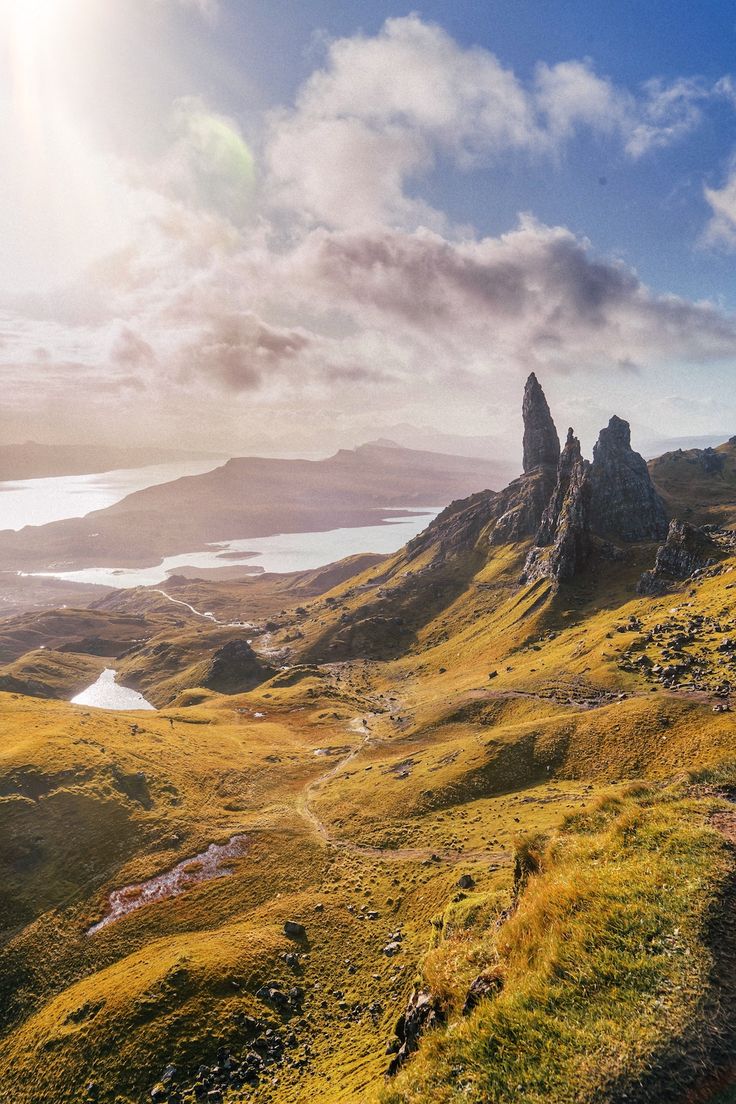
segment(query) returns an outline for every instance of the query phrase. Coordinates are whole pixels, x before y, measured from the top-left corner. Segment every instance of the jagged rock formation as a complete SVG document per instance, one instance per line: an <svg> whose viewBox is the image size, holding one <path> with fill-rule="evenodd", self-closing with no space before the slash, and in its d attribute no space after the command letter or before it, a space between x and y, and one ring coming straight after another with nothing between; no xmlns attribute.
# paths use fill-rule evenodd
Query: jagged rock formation
<svg viewBox="0 0 736 1104"><path fill-rule="evenodd" d="M407 545L411 553L423 552L427 547L440 545L444 553L460 549L467 550L475 544L483 532L491 545L505 544L529 539L537 533L546 507L555 488L560 451L559 439L544 392L533 372L527 380L522 407L523 424L524 473L498 493L486 492L452 504L436 518L426 531Z"/></svg>
<svg viewBox="0 0 736 1104"><path fill-rule="evenodd" d="M494 523L489 534L489 540L492 545L506 544L526 540L537 532L545 509L555 485L556 478L555 469L548 465L543 465L514 481L503 491L496 495L492 516Z"/></svg>
<svg viewBox="0 0 736 1104"><path fill-rule="evenodd" d="M324 633L313 639L299 657L306 662L364 657L384 658L402 655L419 642L419 630L464 592L498 546L510 546L514 554L533 542L520 579L527 584L546 577L555 584L572 580L585 570L594 552L601 561L626 555L617 545L664 538L667 528L665 508L652 483L644 459L631 449L629 424L616 416L601 433L592 464L583 458L579 442L570 429L563 452L547 402L536 375L527 380L523 404L524 432L524 473L500 492L485 491L453 503L369 580L359 585L362 592L356 606L340 606L339 620L329 619Z"/></svg>
<svg viewBox="0 0 736 1104"><path fill-rule="evenodd" d="M643 574L637 588L640 594L655 595L664 593L672 582L685 580L695 572L709 566L718 560L722 553L718 544L705 529L695 527L684 521L674 518L669 527L666 542L658 549L653 569Z"/></svg>
<svg viewBox="0 0 736 1104"><path fill-rule="evenodd" d="M260 659L244 639L236 639L228 642L216 650L212 658L205 663L197 684L222 694L241 693L254 688L274 673L274 669Z"/></svg>
<svg viewBox="0 0 736 1104"><path fill-rule="evenodd" d="M543 514L541 524L536 537L536 547L531 550L524 571L524 581L531 582L540 577L550 577L560 581L570 580L586 566L591 548L590 513L591 490L590 465L582 456L579 442L571 427L559 463L555 490Z"/></svg>
<svg viewBox="0 0 736 1104"><path fill-rule="evenodd" d="M444 1020L433 994L428 991L415 989L410 996L404 1011L396 1025L396 1034L399 1046L390 1064L387 1073L389 1077L395 1075L408 1057L418 1049L421 1036L424 1032L440 1025Z"/></svg>
<svg viewBox="0 0 736 1104"><path fill-rule="evenodd" d="M699 458L700 465L706 474L719 474L723 469L725 465L725 458L712 447L706 447L702 452Z"/></svg>
<svg viewBox="0 0 736 1104"><path fill-rule="evenodd" d="M584 569L596 544L606 540L626 543L663 538L668 530L664 505L653 485L644 459L631 448L629 423L614 415L598 437L592 465L582 458L579 442L571 429L559 461L554 489L543 512L533 547L526 562L521 581L530 582L545 577L568 582ZM541 390L535 378L533 391Z"/></svg>
<svg viewBox="0 0 736 1104"><path fill-rule="evenodd" d="M664 539L667 533L667 519L664 504L653 486L645 460L631 448L629 423L614 415L600 434L594 449L591 471L591 531L602 537L617 541L631 542Z"/></svg>
<svg viewBox="0 0 736 1104"><path fill-rule="evenodd" d="M549 465L556 466L560 457L560 443L554 422L543 390L533 371L528 378L526 383L522 407L524 425L523 446L523 472L528 473L541 465Z"/></svg>
<svg viewBox="0 0 736 1104"><path fill-rule="evenodd" d="M582 456L579 442L570 428L564 450L560 453L559 438L542 388L533 372L527 381L522 408L524 424L524 474L499 493L477 497L447 509L416 541L416 547L440 542L444 549L475 546L482 533L491 546L518 542L534 537L535 545L529 555L521 578L528 583L545 576L561 582L572 579L584 569L597 542L629 542L664 539L667 531L666 509L652 482L644 459L631 448L629 423L614 415L599 436L591 465Z"/></svg>

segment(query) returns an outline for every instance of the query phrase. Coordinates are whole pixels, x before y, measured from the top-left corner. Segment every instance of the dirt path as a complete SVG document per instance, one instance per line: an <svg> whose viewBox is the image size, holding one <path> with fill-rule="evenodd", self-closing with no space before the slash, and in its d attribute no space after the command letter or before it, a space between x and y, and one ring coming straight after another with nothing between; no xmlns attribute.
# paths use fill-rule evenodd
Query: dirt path
<svg viewBox="0 0 736 1104"><path fill-rule="evenodd" d="M252 629L255 627L251 623L239 621L233 622L221 621L211 612L201 612L187 602L175 598L162 589L156 588L152 591L162 596L172 603L184 607L197 617L210 621L211 623L225 627L240 627L246 629Z"/></svg>
<svg viewBox="0 0 736 1104"><path fill-rule="evenodd" d="M352 854L387 861L443 861L453 863L464 861L476 861L501 862L508 860L509 853L501 850L487 851L442 850L419 848L381 848L335 837L313 808L311 802L318 792L356 759L372 739L372 733L365 719L376 715L368 713L353 720L350 726L352 732L359 725L364 734L362 741L328 770L310 783L304 788L297 801L297 811L313 828L326 844Z"/></svg>

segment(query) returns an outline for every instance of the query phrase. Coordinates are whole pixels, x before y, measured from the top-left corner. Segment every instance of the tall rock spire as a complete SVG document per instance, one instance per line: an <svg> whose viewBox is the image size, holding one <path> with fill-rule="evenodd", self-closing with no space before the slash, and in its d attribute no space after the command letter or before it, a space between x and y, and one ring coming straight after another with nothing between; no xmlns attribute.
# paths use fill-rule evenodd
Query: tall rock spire
<svg viewBox="0 0 736 1104"><path fill-rule="evenodd" d="M523 472L528 473L542 465L557 465L560 457L560 443L544 392L533 371L528 378L525 389L522 408L524 426L523 445Z"/></svg>
<svg viewBox="0 0 736 1104"><path fill-rule="evenodd" d="M524 570L523 580L529 583L540 577L548 577L560 581L572 580L587 565L591 549L591 540L589 514L590 504L590 465L581 455L580 444L571 427L558 466L556 487L544 512L534 547L529 553Z"/></svg>
<svg viewBox="0 0 736 1104"><path fill-rule="evenodd" d="M629 423L614 415L606 428L602 429L594 449L590 473L591 483L591 522L593 531L603 537L630 542L665 539L668 525L665 507L652 482L645 460L631 448Z"/></svg>

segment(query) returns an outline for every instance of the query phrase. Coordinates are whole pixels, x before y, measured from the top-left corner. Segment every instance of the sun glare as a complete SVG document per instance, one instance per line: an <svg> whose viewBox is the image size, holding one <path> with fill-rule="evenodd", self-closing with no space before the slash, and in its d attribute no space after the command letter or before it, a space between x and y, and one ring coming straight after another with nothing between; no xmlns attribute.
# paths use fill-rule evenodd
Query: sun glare
<svg viewBox="0 0 736 1104"><path fill-rule="evenodd" d="M64 0L2 0L2 8L13 15L13 17L29 22L38 22L52 15L56 9L62 6Z"/></svg>
<svg viewBox="0 0 736 1104"><path fill-rule="evenodd" d="M11 94L17 108L25 117L26 124L30 126L37 121L42 108L41 99L44 90L51 92L55 79L55 71L65 45L61 17L68 15L75 0L0 0L0 34L7 59Z"/></svg>
<svg viewBox="0 0 736 1104"><path fill-rule="evenodd" d="M65 0L0 0L0 16L11 32L25 34L42 31L58 16L65 5Z"/></svg>

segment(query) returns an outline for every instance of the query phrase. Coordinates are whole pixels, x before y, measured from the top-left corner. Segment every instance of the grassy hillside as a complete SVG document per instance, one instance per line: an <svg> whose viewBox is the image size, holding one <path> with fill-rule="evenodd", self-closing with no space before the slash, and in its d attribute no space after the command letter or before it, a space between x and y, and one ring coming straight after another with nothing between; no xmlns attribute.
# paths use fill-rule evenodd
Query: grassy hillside
<svg viewBox="0 0 736 1104"><path fill-rule="evenodd" d="M736 525L736 441L732 440L714 449L701 449L679 450L665 454L649 464L650 473L659 491L672 513L694 524L712 523L731 526Z"/></svg>
<svg viewBox="0 0 736 1104"><path fill-rule="evenodd" d="M722 834L724 822L732 832L736 821L728 803L711 796L697 796L683 786L662 790L633 785L616 796L603 796L582 812L569 816L550 841L534 837L521 842L519 895L460 894L437 921L434 945L423 965L421 984L433 995L444 1024L428 1035L418 1057L379 1095L382 1104L428 1101L512 1101L677 1100L696 1084L703 1088L704 1055L714 1048L725 1062L732 1039L736 993L729 989L724 1001L712 980L724 969L732 982L732 955L716 937L725 928L731 941L736 933L733 911L734 853ZM485 997L463 1015L467 995L475 984Z"/></svg>
<svg viewBox="0 0 736 1104"><path fill-rule="evenodd" d="M519 583L528 543L493 543L497 524L483 495L449 509L435 528L395 556L293 579L225 582L175 580L169 588L109 596L94 611L63 611L40 622L52 648L40 649L30 620L0 627L10 666L27 679L45 662L47 683L61 687L77 664L114 663L162 709L149 713L109 713L12 692L0 694L0 1073L14 1104L138 1104L145 1100L350 1104L470 1101L575 1102L714 1101L728 1088L734 1005L734 727L729 694L735 658L736 558L732 554L654 599L636 592L640 574L654 563L654 545L598 550L574 584ZM223 648L252 639L261 682L247 690L212 678L212 664ZM402 1045L409 1053L395 1076L383 1078ZM92 638L109 642L112 653L88 646Z"/></svg>

